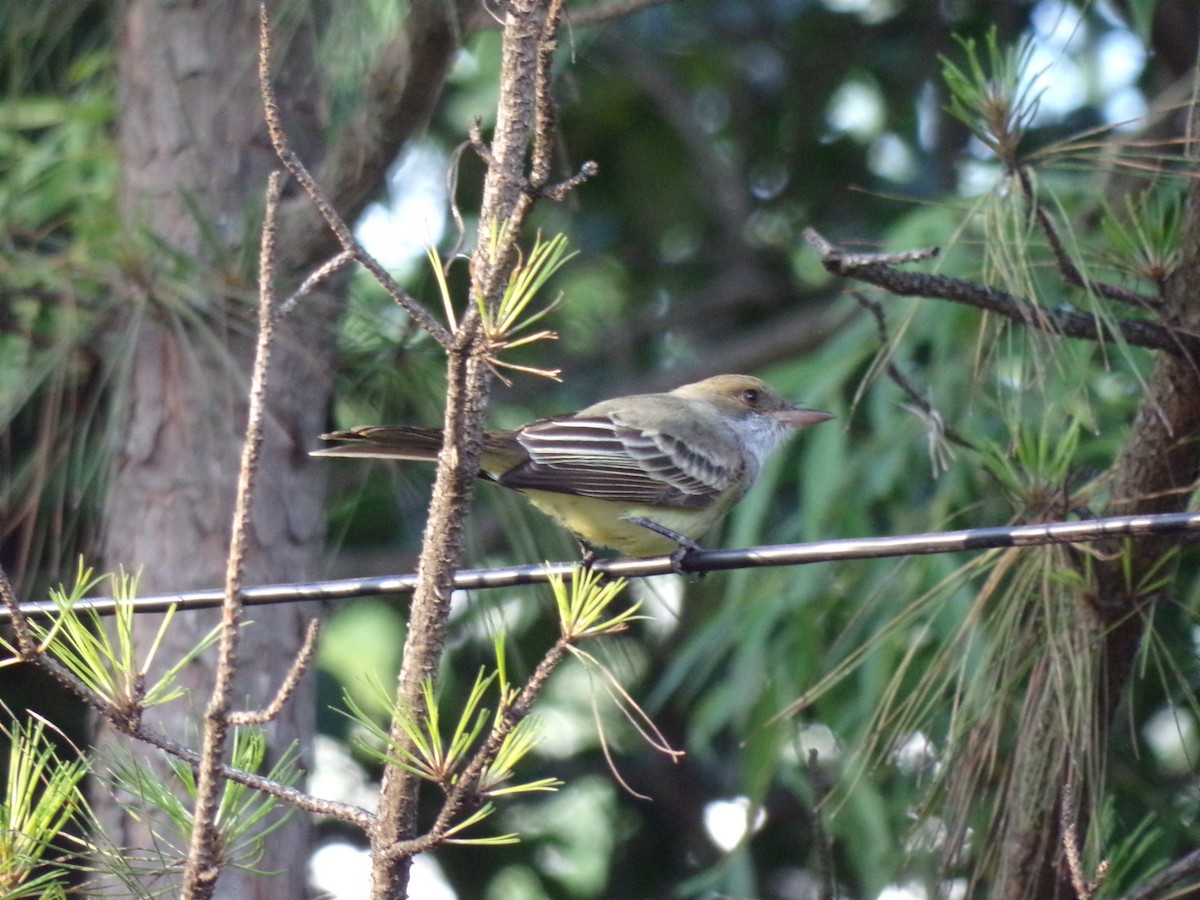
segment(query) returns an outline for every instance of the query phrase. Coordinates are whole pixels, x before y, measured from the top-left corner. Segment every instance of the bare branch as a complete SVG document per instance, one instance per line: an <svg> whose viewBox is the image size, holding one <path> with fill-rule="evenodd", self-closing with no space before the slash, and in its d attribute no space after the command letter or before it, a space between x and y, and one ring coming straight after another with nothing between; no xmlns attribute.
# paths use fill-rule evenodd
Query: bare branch
<svg viewBox="0 0 1200 900"><path fill-rule="evenodd" d="M234 726L247 725L262 725L277 718L283 707L293 694L310 662L315 649L317 636L319 632L319 620L311 619L307 627L304 642L272 702L265 708L253 711L235 711L230 713L228 717L229 724Z"/></svg>
<svg viewBox="0 0 1200 900"><path fill-rule="evenodd" d="M443 428L448 440L439 460L424 534L401 669L396 686L395 705L419 716L424 708L422 687L438 668L444 649L451 591L463 544L463 527L482 452L483 419L492 380L488 341L480 326L483 309L496 309L518 256L518 240L525 215L531 206L525 164L534 121L539 47L548 38L545 0L513 0L506 13L500 79L500 97L481 203L476 247L470 263L471 300L447 349L447 389ZM398 765L387 765L383 773L378 823L371 835L373 857L372 896L378 900L403 895L407 888L410 853L385 856L383 850L412 840L416 833L419 779ZM409 740L398 718L392 722L391 739L401 747Z"/></svg>
<svg viewBox="0 0 1200 900"><path fill-rule="evenodd" d="M934 428L936 437L943 437L960 446L970 449L974 449L973 445L946 424L940 413L925 396L920 393L894 362L889 354L885 367L888 375ZM860 292L854 291L852 295L858 303L874 317L881 343L886 349L890 342L882 305L868 298Z"/></svg>
<svg viewBox="0 0 1200 900"><path fill-rule="evenodd" d="M1064 853L1070 875L1072 885L1078 900L1092 900L1102 885L1107 875L1109 866L1107 861L1101 861L1097 868L1095 879L1088 879L1084 873L1082 859L1079 847L1074 785L1069 779L1063 783L1060 795L1060 820L1059 824Z"/></svg>
<svg viewBox="0 0 1200 900"><path fill-rule="evenodd" d="M17 639L17 649L22 660L28 661L36 659L39 655L38 647L31 634L27 620L19 604L4 567L0 565L0 598Z"/></svg>
<svg viewBox="0 0 1200 900"><path fill-rule="evenodd" d="M260 252L258 334L248 400L246 435L240 462L231 537L227 558L226 577L214 685L205 711L202 749L197 769L193 824L181 889L183 897L207 898L212 894L221 870L217 812L222 782L220 768L228 734L230 697L238 664L238 651L243 613L241 597L252 498L264 434L265 399L277 311L274 283L278 211L282 180L281 172L273 172L269 178Z"/></svg>
<svg viewBox="0 0 1200 900"><path fill-rule="evenodd" d="M448 348L454 342L451 333L395 281L377 260L365 251L355 238L349 226L337 211L324 191L291 148L282 126L270 79L271 34L266 5L260 4L260 39L259 68L260 86L269 134L277 156L302 186L345 251L370 272L391 297L411 315L416 322L442 346Z"/></svg>
<svg viewBox="0 0 1200 900"><path fill-rule="evenodd" d="M578 172L569 178L555 184L546 185L536 190L537 196L546 198L555 201L562 201L568 193L599 173L599 165L593 161L589 161L582 164Z"/></svg>
<svg viewBox="0 0 1200 900"><path fill-rule="evenodd" d="M328 260L312 272L302 283L290 297L280 305L279 316L283 317L291 314L301 300L320 284L349 263L355 260L355 255L350 250L345 250Z"/></svg>
<svg viewBox="0 0 1200 900"><path fill-rule="evenodd" d="M221 764L217 769L222 778L248 787L275 798L299 810L329 817L359 827L366 833L373 827L375 818L369 811L355 805L318 798L297 789L254 773ZM193 766L199 766L201 758L199 753L159 733L138 727L134 729L122 728L122 732L136 739L141 740Z"/></svg>
<svg viewBox="0 0 1200 900"><path fill-rule="evenodd" d="M1123 303L1144 310L1154 310L1162 307L1158 299L1117 285L1085 278L1069 255L1053 222L1042 204L1038 201L1027 168L1017 168L1017 175L1027 202L1030 206L1040 227L1050 246L1061 276L1067 284L1084 289L1097 296Z"/></svg>
<svg viewBox="0 0 1200 900"><path fill-rule="evenodd" d="M557 44L556 35L563 11L563 0L550 0L542 27L542 35L537 47L534 93L536 121L528 182L529 189L537 196L549 181L557 120L557 110L553 94L552 65Z"/></svg>
<svg viewBox="0 0 1200 900"><path fill-rule="evenodd" d="M834 275L851 278L878 286L896 295L948 300L991 312L1034 329L1063 336L1101 342L1115 341L1114 328L1128 345L1165 351L1177 355L1182 352L1195 355L1200 349L1200 341L1191 334L1153 322L1118 320L1112 326L1094 316L1065 309L1048 309L998 289L951 277L925 273L909 273L898 270L889 262L874 261L877 257L845 254L812 229L804 230L805 240L820 252L825 269Z"/></svg>

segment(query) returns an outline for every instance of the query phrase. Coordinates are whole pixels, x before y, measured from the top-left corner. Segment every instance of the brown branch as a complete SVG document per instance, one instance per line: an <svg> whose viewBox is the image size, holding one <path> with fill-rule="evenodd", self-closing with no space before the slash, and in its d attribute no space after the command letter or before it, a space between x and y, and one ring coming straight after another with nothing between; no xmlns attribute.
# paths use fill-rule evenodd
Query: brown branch
<svg viewBox="0 0 1200 900"><path fill-rule="evenodd" d="M910 402L922 416L932 429L931 443L939 437L943 437L951 442L968 449L977 449L968 440L946 424L940 412L933 405L926 396L922 395L895 363L889 352L885 366L886 373L908 398ZM886 352L890 341L882 305L868 298L860 292L854 291L852 295L856 301L874 317L880 341Z"/></svg>
<svg viewBox="0 0 1200 900"><path fill-rule="evenodd" d="M350 253L359 264L366 268L391 297L432 337L445 349L454 342L451 333L395 281L382 265L358 243L350 227L338 212L324 191L292 149L282 125L270 78L271 36L268 14L265 3L260 5L260 26L259 71L260 86L268 132L277 156L305 191L344 251Z"/></svg>
<svg viewBox="0 0 1200 900"><path fill-rule="evenodd" d="M307 627L304 642L272 702L262 709L231 712L228 717L229 724L233 726L250 725L261 725L274 720L295 691L312 658L319 629L319 620L311 619Z"/></svg>
<svg viewBox="0 0 1200 900"><path fill-rule="evenodd" d="M534 105L536 118L527 192L537 196L547 184L549 180L557 123L557 110L553 93L552 65L557 44L556 35L563 12L563 0L550 0L542 28L542 35L537 47L534 83ZM531 204L535 197L522 198L526 204Z"/></svg>
<svg viewBox="0 0 1200 900"><path fill-rule="evenodd" d="M509 5L505 21L497 116L484 185L476 247L470 264L471 300L448 350L446 408L443 425L447 445L439 460L418 566L418 574L394 705L418 717L423 711L422 685L437 669L442 656L454 577L463 544L463 528L482 450L482 426L493 375L487 361L488 347L480 326L481 308L496 308L518 255L517 242L523 220L533 201L528 194L525 161L535 122L539 46L554 35L546 30L547 16L541 0L520 0ZM384 769L377 825L371 836L373 855L373 897L378 900L405 895L411 854L384 855L382 850L415 838L420 779L393 763ZM392 722L391 739L398 747L409 742L399 719Z"/></svg>
<svg viewBox="0 0 1200 900"><path fill-rule="evenodd" d="M366 88L358 103L354 120L342 132L318 169L318 181L327 186L331 203L347 220L355 220L377 192L404 145L425 127L442 93L446 77L464 37L463 17L467 11L474 11L478 6L469 0L413 0L409 3L401 37L382 46L362 80Z"/></svg>
<svg viewBox="0 0 1200 900"><path fill-rule="evenodd" d="M302 299L318 286L346 265L355 260L355 255L350 251L344 250L315 269L287 299L280 305L279 316L283 317L291 314Z"/></svg>
<svg viewBox="0 0 1200 900"><path fill-rule="evenodd" d="M25 661L36 659L39 655L37 644L31 633L28 622L18 602L11 583L4 568L0 565L0 600L8 612L10 622L17 639L17 649L21 659Z"/></svg>
<svg viewBox="0 0 1200 900"><path fill-rule="evenodd" d="M593 161L584 162L576 174L558 183L546 185L534 191L537 197L549 199L555 201L562 201L568 193L599 173L599 165Z"/></svg>
<svg viewBox="0 0 1200 900"><path fill-rule="evenodd" d="M1097 868L1095 878L1089 880L1084 873L1078 838L1078 826L1074 787L1071 780L1063 782L1059 798L1060 810L1059 830L1072 885L1078 900L1092 900L1102 885L1108 873L1109 865L1107 861L1101 861Z"/></svg>
<svg viewBox="0 0 1200 900"><path fill-rule="evenodd" d="M537 697L552 673L567 653L571 642L565 637L560 637L544 655L515 701L505 710L489 735L487 740L458 775L444 802L435 822L428 832L415 839L398 843L381 849L384 855L393 858L412 855L429 850L441 843L457 817L468 807L478 802L477 785L484 768L494 760L504 741L520 722L527 717Z"/></svg>
<svg viewBox="0 0 1200 900"><path fill-rule="evenodd" d="M374 825L375 817L368 811L355 805L315 797L298 789L263 776L230 766L222 763L217 767L222 778L261 792L302 811L324 816L358 827L367 834ZM122 728L119 722L113 721L114 725L124 734L147 743L192 766L199 766L202 758L197 751L182 745L162 734L143 728Z"/></svg>
<svg viewBox="0 0 1200 900"><path fill-rule="evenodd" d="M1056 227L1042 204L1038 201L1027 168L1019 167L1016 171L1024 195L1044 236L1049 244L1061 276L1066 284L1083 289L1095 295L1144 310L1154 310L1161 307L1158 299L1114 284L1085 278L1068 253Z"/></svg>
<svg viewBox="0 0 1200 900"><path fill-rule="evenodd" d="M246 433L240 462L231 537L227 558L225 590L213 690L205 711L201 756L197 765L195 801L192 830L181 886L182 897L203 899L212 896L220 872L221 855L217 813L223 779L219 770L227 741L233 681L238 667L238 651L243 615L241 595L247 547L251 505L264 435L265 398L277 313L274 279L277 232L277 217L282 181L281 173L273 172L269 178L260 252L258 334L249 393Z"/></svg>
<svg viewBox="0 0 1200 900"><path fill-rule="evenodd" d="M933 274L904 272L894 267L891 255L856 256L842 252L810 227L803 232L806 241L821 253L824 268L832 274L869 283L898 296L912 296L947 300L987 311L1036 330L1067 337L1103 342L1113 342L1118 334L1129 345L1165 351L1174 355L1200 353L1200 342L1192 334L1151 322L1119 320L1111 325L1094 316L1063 309L1047 309L999 289L956 278Z"/></svg>

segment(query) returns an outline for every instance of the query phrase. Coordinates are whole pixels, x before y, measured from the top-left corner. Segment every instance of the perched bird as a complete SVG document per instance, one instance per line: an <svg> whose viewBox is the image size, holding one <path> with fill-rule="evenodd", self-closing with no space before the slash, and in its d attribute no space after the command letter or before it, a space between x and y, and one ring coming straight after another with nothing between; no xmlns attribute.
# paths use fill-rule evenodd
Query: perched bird
<svg viewBox="0 0 1200 900"><path fill-rule="evenodd" d="M608 547L636 557L673 553L676 563L750 488L767 457L796 429L834 418L830 413L793 406L760 379L743 375L719 375L663 393L635 395L606 400L572 414L540 420L513 431L485 431L480 477L520 492L577 537L588 560L594 558L594 547ZM342 444L313 452L317 456L435 460L442 449L442 429L399 426L367 426L321 436Z"/></svg>

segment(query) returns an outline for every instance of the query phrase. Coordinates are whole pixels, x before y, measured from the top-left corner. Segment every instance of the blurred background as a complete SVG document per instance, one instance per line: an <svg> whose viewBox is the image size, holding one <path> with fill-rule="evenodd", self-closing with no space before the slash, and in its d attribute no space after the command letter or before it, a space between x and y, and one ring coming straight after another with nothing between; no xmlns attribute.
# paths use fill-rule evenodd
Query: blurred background
<svg viewBox="0 0 1200 900"><path fill-rule="evenodd" d="M759 374L793 400L837 413L838 420L794 439L706 547L733 547L1052 520L1105 507L1102 477L1117 455L1152 359L1145 350L1072 342L1015 328L963 306L882 295L883 329L800 237L806 226L857 253L941 247L933 271L997 284L1052 308L1087 302L1060 280L993 148L951 106L942 68L986 59L989 34L1017 65L1021 147L1074 249L1108 279L1154 292L1153 278L1113 223L1134 217L1165 246L1177 246L1183 194L1175 170L1200 29L1194 2L771 0L753 3L680 1L590 22L599 4L570 4L556 59L560 178L595 160L600 172L561 203L542 202L534 218L543 235L565 234L575 252L543 299L563 298L542 324L559 334L510 357L527 366L561 370L561 381L509 371L493 391L490 424L506 428L622 393L664 389L721 371ZM957 715L1002 722L1021 702L993 667L1016 626L993 611L1009 596L1041 589L1005 576L1010 557L948 555L653 579L629 588L649 615L627 635L590 648L685 757L675 763L636 735L597 672L567 664L555 675L537 712L545 737L523 778L561 777L560 791L506 803L480 833L521 832L514 846L444 848L420 863L420 898L812 897L899 898L986 896L987 823L996 821L1008 734L998 725L986 754L956 729ZM149 250L118 223L122 143L116 137L120 11L111 4L58 0L0 8L5 104L0 110L0 555L27 599L43 596L106 531L115 385L131 287L182 265L164 245ZM1107 753L1107 777L1088 851L1112 861L1106 896L1118 896L1198 842L1195 559L1185 559ZM361 201L356 234L413 294L441 312L427 247L448 258L471 247L483 165L462 143L473 117L491 130L501 38L483 5L470 9L438 104ZM328 428L380 423L441 424L444 358L364 272L353 273L338 289L346 304L321 327L336 360L331 394L315 414ZM329 607L319 652L312 788L325 796L367 797L379 769L356 746L343 692L369 707L399 669L406 601L375 597ZM412 571L433 476L431 467L318 459L327 489L324 550L309 560L312 578ZM280 11L313 27L322 134L350 135L376 54L403 25L406 6L383 0L334 5L312 0ZM512 678L528 673L557 634L548 593L522 587L457 597L443 695L465 691L504 628ZM573 558L574 543L518 498L481 484L469 526L468 568ZM312 882L333 897L365 896L361 837L318 824ZM4 670L9 705L22 708L46 690ZM923 405L885 372L889 362L905 375ZM461 298L467 263L458 261L449 277ZM1039 562L1052 582L1058 559L1048 550ZM1027 625L1055 615L1036 605Z"/></svg>

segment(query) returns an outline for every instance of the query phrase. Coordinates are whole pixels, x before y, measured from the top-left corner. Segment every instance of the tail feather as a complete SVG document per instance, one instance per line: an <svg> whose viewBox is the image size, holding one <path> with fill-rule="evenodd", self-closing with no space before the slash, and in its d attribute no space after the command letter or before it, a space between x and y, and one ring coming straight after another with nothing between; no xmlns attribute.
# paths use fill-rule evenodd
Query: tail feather
<svg viewBox="0 0 1200 900"><path fill-rule="evenodd" d="M401 426L367 426L321 435L323 440L344 442L339 445L312 451L311 455L329 457L361 457L415 460L436 460L441 451L443 442L442 429Z"/></svg>
<svg viewBox="0 0 1200 900"><path fill-rule="evenodd" d="M312 451L310 455L325 457L347 457L434 461L441 455L443 444L443 429L405 426L364 426L322 435L322 440L343 442L338 445ZM512 431L486 431L483 440L482 477L500 474L528 458Z"/></svg>

